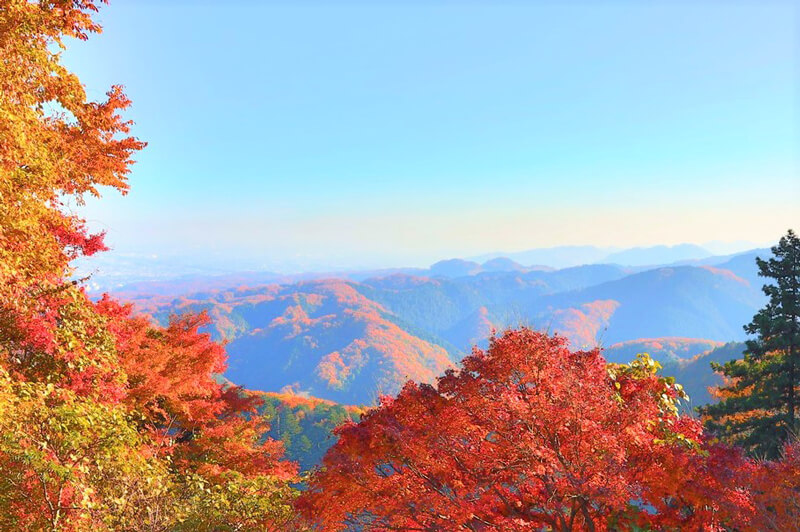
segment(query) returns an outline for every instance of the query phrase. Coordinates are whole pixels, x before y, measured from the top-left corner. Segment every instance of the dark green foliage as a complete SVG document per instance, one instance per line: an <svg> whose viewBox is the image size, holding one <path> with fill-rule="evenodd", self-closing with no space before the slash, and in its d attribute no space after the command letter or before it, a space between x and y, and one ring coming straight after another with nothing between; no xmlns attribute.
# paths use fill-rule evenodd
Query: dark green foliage
<svg viewBox="0 0 800 532"><path fill-rule="evenodd" d="M723 401L704 409L708 428L730 441L742 445L751 453L772 458L777 456L783 443L800 428L798 423L800 383L800 239L790 230L772 250L773 257L768 260L757 259L760 275L771 280L762 289L770 300L744 329L756 338L747 341L747 351L743 359L720 364L712 364L713 369L731 379L731 384L721 389Z"/></svg>
<svg viewBox="0 0 800 532"><path fill-rule="evenodd" d="M319 464L323 455L335 443L336 437L331 433L335 427L349 420L358 420L359 414L357 409L347 408L341 405L311 400L305 401L301 398L287 400L279 396L266 395L261 397L264 402L261 408L261 413L268 421L270 428L266 436L283 442L287 459L298 463L302 471L307 471Z"/></svg>

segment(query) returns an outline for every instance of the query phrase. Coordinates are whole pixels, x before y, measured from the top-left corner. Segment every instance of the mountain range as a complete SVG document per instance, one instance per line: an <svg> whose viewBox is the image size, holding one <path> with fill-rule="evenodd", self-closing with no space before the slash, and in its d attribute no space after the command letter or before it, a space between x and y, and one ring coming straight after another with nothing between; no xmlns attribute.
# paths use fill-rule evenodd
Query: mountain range
<svg viewBox="0 0 800 532"><path fill-rule="evenodd" d="M666 264L689 260L698 260L720 255L731 255L759 247L749 242L709 242L702 245L684 243L671 246L663 245L627 248L586 246L561 246L546 248L541 248L509 253L491 253L469 258L469 260L481 262L496 258L504 258L528 265L543 265L556 268L605 263L632 266L649 266Z"/></svg>
<svg viewBox="0 0 800 532"><path fill-rule="evenodd" d="M225 376L234 382L254 390L312 396L345 404L373 404L381 394L395 394L408 379L429 383L457 363L474 345L485 346L493 331L523 325L564 335L574 348L604 347L609 361L628 361L640 351L649 351L668 369L700 383L710 371L701 354L724 348L724 343L746 339L742 327L765 302L754 257L767 255L762 249L731 256L712 256L656 267L597 264L561 268L527 267L510 258L492 258L480 263L458 259L440 262L427 269L354 272L334 278L280 279L277 283L266 274L244 274L183 280L183 294L167 283L138 283L119 291L117 295L135 303L138 308L164 322L171 313L207 310L213 319L212 335L227 342L230 364Z"/></svg>

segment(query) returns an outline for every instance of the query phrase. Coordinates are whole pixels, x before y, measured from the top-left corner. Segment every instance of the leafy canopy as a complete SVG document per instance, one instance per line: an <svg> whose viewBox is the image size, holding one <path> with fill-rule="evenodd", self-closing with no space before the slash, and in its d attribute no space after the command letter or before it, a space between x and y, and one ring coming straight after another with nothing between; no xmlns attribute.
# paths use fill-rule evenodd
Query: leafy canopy
<svg viewBox="0 0 800 532"><path fill-rule="evenodd" d="M104 102L89 101L79 78L62 66L59 54L68 38L84 39L101 29L92 18L100 3L94 0L5 0L0 3L0 295L0 528L7 530L135 530L285 530L293 518L292 502L296 492L289 486L297 467L282 460L282 444L261 436L268 428L255 413L258 403L236 388L223 387L214 376L225 368L225 351L199 330L208 323L206 315L176 317L164 328L106 297L95 303L77 283L69 280L71 260L104 250L103 234L91 234L74 210L88 194L97 196L104 185L125 193L133 155L145 145L129 134L130 124L120 114L130 103L119 86L111 87Z"/></svg>
<svg viewBox="0 0 800 532"><path fill-rule="evenodd" d="M302 509L324 530L354 529L387 530L490 530L606 530L635 527L691 529L746 523L753 503L736 473L744 463L738 451L706 443L698 421L678 414L677 403L685 394L672 380L657 375L658 364L644 354L628 365L607 365L599 351L569 351L563 339L522 328L492 339L488 351L475 350L460 370L448 372L435 386L408 384L396 398L384 398L380 406L366 414L359 423L347 423L335 431L340 438L324 458L322 469L311 477L309 491L301 497Z"/></svg>

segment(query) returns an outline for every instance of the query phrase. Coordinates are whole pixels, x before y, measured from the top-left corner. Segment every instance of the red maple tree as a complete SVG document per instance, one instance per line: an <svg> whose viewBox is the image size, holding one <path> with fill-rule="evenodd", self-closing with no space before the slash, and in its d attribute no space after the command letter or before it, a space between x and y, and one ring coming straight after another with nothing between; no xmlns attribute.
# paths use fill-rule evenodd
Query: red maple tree
<svg viewBox="0 0 800 532"><path fill-rule="evenodd" d="M570 352L564 339L522 328L493 338L487 351L475 350L459 371L449 371L435 387L409 383L395 399L387 398L357 424L352 422L336 430L340 440L325 457L322 468L312 478L300 506L325 531L351 526L375 530L540 530L607 530L642 526L713 530L730 523L747 524L753 503L738 484L744 477L735 473L746 465L739 452L704 443L699 422L679 414L675 403L682 394L680 387L656 374L657 364L645 356L628 365L607 365L599 350Z"/></svg>
<svg viewBox="0 0 800 532"><path fill-rule="evenodd" d="M752 469L750 490L755 500L756 514L754 521L754 528L761 531L800 532L800 441L796 440L787 444L783 447L780 459L771 461L759 461L756 466Z"/></svg>
<svg viewBox="0 0 800 532"><path fill-rule="evenodd" d="M157 326L147 315L134 315L131 304L123 305L105 295L97 304L98 311L108 318L106 328L114 334L120 363L127 376L127 387L123 402L132 409L141 413L144 425L161 447L161 452L175 453L176 464L186 469L213 476L233 471L249 476L268 474L288 479L296 473L296 465L282 460L283 450L281 442L260 437L269 428L263 418L255 414L260 401L256 396L219 380L217 376L225 371L227 357L224 348L200 328L211 324L206 313L173 316L166 327Z"/></svg>

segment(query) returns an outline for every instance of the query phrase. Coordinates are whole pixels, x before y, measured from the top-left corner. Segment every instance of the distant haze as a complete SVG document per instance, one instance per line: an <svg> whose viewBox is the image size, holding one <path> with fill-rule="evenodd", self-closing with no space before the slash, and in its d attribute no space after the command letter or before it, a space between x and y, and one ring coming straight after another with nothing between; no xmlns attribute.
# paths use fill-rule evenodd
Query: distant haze
<svg viewBox="0 0 800 532"><path fill-rule="evenodd" d="M714 264L726 260L732 254L760 247L746 242L725 244L718 242L709 247L733 252L714 255L707 247L691 244L629 248L601 248L593 246L565 246L532 249L519 252L496 252L465 258L445 258L432 264L399 263L395 264L358 262L358 258L345 259L337 264L326 258L303 257L290 261L273 261L255 256L247 257L198 252L192 255L185 255L178 252L158 254L108 252L80 260L76 277L90 277L88 287L95 291L113 290L133 283L158 281L173 285L160 287L172 293L180 293L199 282L215 285L214 277L223 285L280 283L334 277L356 279L400 273L431 276L458 277L490 272L545 271L594 264L615 264L619 266L638 268L671 264Z"/></svg>

